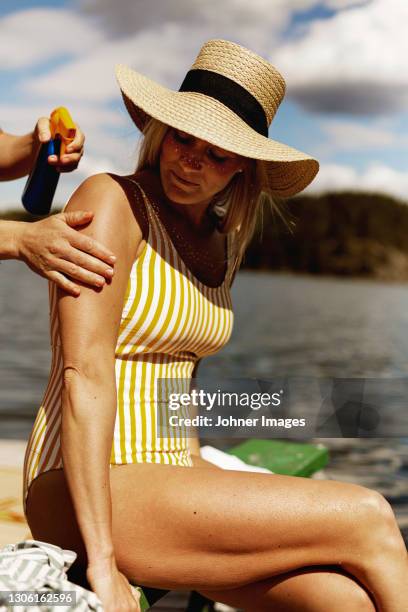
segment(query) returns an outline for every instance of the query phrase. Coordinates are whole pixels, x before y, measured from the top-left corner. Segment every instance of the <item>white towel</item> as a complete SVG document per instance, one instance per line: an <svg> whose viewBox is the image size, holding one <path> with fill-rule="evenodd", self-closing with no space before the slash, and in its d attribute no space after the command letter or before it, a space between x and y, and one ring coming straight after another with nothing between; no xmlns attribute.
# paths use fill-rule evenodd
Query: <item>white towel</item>
<svg viewBox="0 0 408 612"><path fill-rule="evenodd" d="M223 469L229 470L242 471L257 472L273 474L272 471L265 468L247 464L239 458L235 456L208 445L200 447L200 454L203 459Z"/></svg>

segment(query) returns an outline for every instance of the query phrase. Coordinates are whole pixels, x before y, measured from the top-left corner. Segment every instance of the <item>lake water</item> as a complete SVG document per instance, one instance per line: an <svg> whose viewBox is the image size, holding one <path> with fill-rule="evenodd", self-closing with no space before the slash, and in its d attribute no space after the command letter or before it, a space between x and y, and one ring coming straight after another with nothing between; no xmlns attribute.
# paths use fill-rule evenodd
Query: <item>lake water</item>
<svg viewBox="0 0 408 612"><path fill-rule="evenodd" d="M408 285L389 284L369 281L251 272L242 272L237 275L232 294L235 314L234 330L230 342L220 353L201 362L199 370L201 375L234 377L271 378L275 376L336 377L366 377L387 379L388 385L395 379L407 377L408 368ZM50 362L48 327L48 298L46 281L33 274L22 263L8 261L0 263L0 438L27 438L46 386ZM380 439L325 439L321 441L328 445L331 453L330 467L325 472L330 477L356 482L378 489L386 495L393 505L402 528L408 528L408 447L406 438ZM402 408L400 414L403 436L408 430L408 412Z"/></svg>

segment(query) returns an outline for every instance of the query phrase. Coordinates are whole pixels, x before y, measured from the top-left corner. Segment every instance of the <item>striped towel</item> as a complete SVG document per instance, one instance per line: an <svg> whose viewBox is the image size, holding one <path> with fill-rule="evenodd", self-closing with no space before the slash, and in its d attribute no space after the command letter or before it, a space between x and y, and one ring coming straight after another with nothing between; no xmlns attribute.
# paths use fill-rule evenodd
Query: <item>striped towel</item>
<svg viewBox="0 0 408 612"><path fill-rule="evenodd" d="M56 591L74 591L76 601L75 605L28 605L8 606L4 597L0 596L0 612L8 610L15 612L49 612L88 611L103 612L102 604L96 594L68 581L66 572L76 559L76 552L69 550L65 550L57 546L37 540L27 540L14 544L10 544L0 549L0 591L34 591L38 593L52 593Z"/></svg>

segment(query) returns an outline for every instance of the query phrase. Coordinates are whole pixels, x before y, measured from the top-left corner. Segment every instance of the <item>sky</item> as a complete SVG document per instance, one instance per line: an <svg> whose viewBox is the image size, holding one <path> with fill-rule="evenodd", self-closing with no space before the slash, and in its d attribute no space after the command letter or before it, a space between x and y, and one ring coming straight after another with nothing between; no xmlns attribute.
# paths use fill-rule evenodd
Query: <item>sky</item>
<svg viewBox="0 0 408 612"><path fill-rule="evenodd" d="M65 105L87 136L85 154L76 172L61 176L55 200L62 205L86 177L99 172L129 173L135 168L140 133L127 115L114 75L115 63L125 64L169 88L177 90L204 42L212 37L231 40L249 48L269 60L286 77L287 93L269 130L270 138L286 143L317 158L321 165L319 175L305 193L318 193L330 190L350 189L388 193L408 202L408 72L406 68L408 0L38 0L0 0L0 126L5 132L23 134L32 130L39 116L48 116L55 106ZM21 180L0 184L0 212L18 205L26 181Z"/></svg>

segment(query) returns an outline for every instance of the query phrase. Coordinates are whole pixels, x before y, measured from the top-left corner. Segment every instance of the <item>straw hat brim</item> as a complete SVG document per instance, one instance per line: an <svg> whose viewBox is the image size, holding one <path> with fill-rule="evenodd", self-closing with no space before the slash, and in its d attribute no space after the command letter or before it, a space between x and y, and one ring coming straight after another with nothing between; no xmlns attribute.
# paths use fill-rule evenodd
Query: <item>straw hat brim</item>
<svg viewBox="0 0 408 612"><path fill-rule="evenodd" d="M162 122L226 150L247 157L266 161L273 194L282 197L290 197L303 190L315 177L319 168L318 162L310 156L284 144L259 134L229 108L217 100L201 93L173 91L153 81L147 77L123 65L116 65L116 76L128 111L138 128L142 131L149 118L153 117Z"/></svg>

